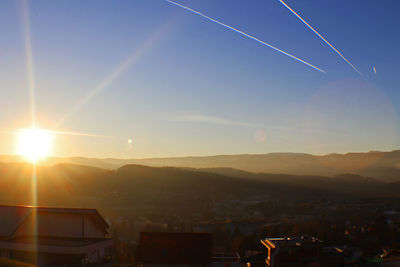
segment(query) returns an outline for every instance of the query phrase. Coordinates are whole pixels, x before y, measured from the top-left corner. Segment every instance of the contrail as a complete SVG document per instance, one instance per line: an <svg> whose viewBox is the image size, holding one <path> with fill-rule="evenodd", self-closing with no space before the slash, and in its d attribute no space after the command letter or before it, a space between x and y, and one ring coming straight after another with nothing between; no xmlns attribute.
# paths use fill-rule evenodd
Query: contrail
<svg viewBox="0 0 400 267"><path fill-rule="evenodd" d="M311 30L320 38L330 47L349 65L350 66L362 77L364 78L363 74L348 60L329 42L319 33L309 24L298 14L289 6L282 0L277 0L282 4L290 11L299 19Z"/></svg>
<svg viewBox="0 0 400 267"><path fill-rule="evenodd" d="M173 4L203 17L210 21L214 22L229 29L234 31L247 37L256 41L273 49L292 58L309 66L310 67L323 73L325 73L325 71L295 56L276 47L253 36L246 33L233 27L221 22L193 9L180 4L170 0L164 0L167 2Z"/></svg>

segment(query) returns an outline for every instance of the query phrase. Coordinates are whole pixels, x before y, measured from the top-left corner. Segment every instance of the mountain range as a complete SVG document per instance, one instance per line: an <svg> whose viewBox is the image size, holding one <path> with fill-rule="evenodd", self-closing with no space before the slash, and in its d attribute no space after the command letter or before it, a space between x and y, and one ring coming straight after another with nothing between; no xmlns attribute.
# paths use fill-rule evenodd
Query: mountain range
<svg viewBox="0 0 400 267"><path fill-rule="evenodd" d="M153 167L130 164L113 170L65 163L43 166L35 166L25 163L16 162L12 163L0 163L0 204L30 204L50 206L108 207L114 210L118 208L141 209L152 210L148 207L162 207L166 210L182 209L189 213L191 209L199 209L206 203L215 203L221 200L229 200L248 201L272 199L277 200L281 199L287 201L288 199L301 201L325 199L356 198L400 197L400 182L388 182L352 174L344 174L332 177L304 175L300 175L252 173L228 168L215 168L201 169L166 167Z"/></svg>
<svg viewBox="0 0 400 267"><path fill-rule="evenodd" d="M207 169L224 168L226 172L229 169L235 169L236 175L240 171L255 173L284 174L291 175L306 175L334 177L346 173L354 174L379 180L389 182L393 182L400 181L400 150L388 152L373 151L365 153L332 154L324 155L315 155L300 153L279 153L257 154L231 155L220 155L214 156L192 157L156 158L138 159L90 158L80 157L58 158L54 157L47 160L45 164L50 165L54 165L60 163L68 163L96 167L106 169L117 169L125 165L132 164L142 165L156 167L173 167L186 168ZM0 162L19 162L22 160L17 156L0 156Z"/></svg>

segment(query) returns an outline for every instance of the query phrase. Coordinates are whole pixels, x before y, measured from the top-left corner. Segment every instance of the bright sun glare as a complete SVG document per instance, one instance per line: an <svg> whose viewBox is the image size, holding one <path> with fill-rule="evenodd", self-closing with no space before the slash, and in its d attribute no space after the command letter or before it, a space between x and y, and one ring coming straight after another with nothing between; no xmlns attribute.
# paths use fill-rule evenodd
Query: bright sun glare
<svg viewBox="0 0 400 267"><path fill-rule="evenodd" d="M50 155L52 146L52 136L50 131L41 129L32 128L30 129L23 129L19 132L18 149L18 154L26 158L30 161L34 163Z"/></svg>

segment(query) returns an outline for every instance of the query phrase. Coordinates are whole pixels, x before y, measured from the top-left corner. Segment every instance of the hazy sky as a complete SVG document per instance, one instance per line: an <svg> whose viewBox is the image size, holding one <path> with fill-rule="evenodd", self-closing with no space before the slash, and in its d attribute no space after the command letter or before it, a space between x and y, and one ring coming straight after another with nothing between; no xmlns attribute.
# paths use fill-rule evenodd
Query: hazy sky
<svg viewBox="0 0 400 267"><path fill-rule="evenodd" d="M28 64L31 49L37 125L44 128L100 135L105 137L57 135L53 154L61 156L118 157L129 158L169 156L284 152L322 153L398 149L400 144L399 44L400 4L399 0L342 0L330 1L308 0L286 2L335 47L363 74L363 78L313 32L277 0L175 0L180 3L288 52L326 71L325 74L240 34L163 0L99 1L0 1L0 129L0 154L15 154L15 135L6 129L30 126L31 118Z"/></svg>

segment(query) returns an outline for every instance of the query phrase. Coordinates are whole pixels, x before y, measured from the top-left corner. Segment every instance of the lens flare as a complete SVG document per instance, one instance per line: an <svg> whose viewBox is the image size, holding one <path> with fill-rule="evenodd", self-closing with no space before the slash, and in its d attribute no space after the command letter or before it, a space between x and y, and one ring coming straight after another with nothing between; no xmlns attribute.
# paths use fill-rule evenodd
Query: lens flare
<svg viewBox="0 0 400 267"><path fill-rule="evenodd" d="M318 154L324 154L328 151L335 153L347 153L350 147L355 152L360 152L381 150L389 150L396 144L397 132L397 115L391 99L386 95L384 91L372 84L356 79L344 79L329 83L319 88L310 99L304 110L301 121L303 141L311 153ZM326 157L324 163L331 161L331 165L335 165L335 162L341 162L335 157ZM365 167L361 165L368 161L360 161L360 165L353 162L351 168L355 169ZM336 164L341 167L345 164ZM371 153L368 158L373 158Z"/></svg>
<svg viewBox="0 0 400 267"><path fill-rule="evenodd" d="M255 142L260 143L262 143L266 141L266 136L267 138L265 131L261 129L257 130L254 134L254 138Z"/></svg>

